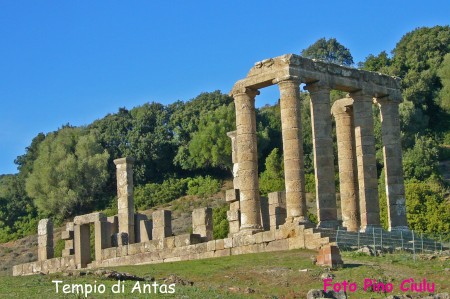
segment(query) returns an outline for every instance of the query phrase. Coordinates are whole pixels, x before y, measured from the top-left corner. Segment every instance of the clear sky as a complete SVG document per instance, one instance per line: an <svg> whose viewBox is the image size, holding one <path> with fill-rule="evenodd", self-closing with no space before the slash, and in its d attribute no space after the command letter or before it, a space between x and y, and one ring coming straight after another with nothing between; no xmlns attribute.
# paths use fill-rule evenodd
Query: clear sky
<svg viewBox="0 0 450 299"><path fill-rule="evenodd" d="M13 160L21 154L39 132L49 133L65 124L84 125L109 113L117 112L119 107L131 108L149 101L157 101L165 104L180 100L188 100L205 91L220 90L227 93L237 80L243 78L256 61L288 53L298 53L322 37L334 37L350 50L356 63L370 54L377 54L383 50L390 52L404 34L418 27L450 24L450 0L416 0L340 1L212 1L44 1L0 0L0 174L17 172ZM259 106L277 100L277 90L263 90L257 101Z"/></svg>

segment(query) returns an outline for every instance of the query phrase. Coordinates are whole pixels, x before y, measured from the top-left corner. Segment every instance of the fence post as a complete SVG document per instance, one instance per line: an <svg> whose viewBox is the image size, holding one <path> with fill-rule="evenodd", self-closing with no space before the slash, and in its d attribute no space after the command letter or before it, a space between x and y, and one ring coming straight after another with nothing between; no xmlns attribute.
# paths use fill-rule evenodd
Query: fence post
<svg viewBox="0 0 450 299"><path fill-rule="evenodd" d="M336 243L339 248L338 235L339 237L339 225L337 228L336 239Z"/></svg>
<svg viewBox="0 0 450 299"><path fill-rule="evenodd" d="M358 229L358 240L357 238L358 244L358 249L360 249L360 232Z"/></svg>
<svg viewBox="0 0 450 299"><path fill-rule="evenodd" d="M412 231L412 235L413 251L413 258L414 262L416 261L415 250L415 240L414 231Z"/></svg>
<svg viewBox="0 0 450 299"><path fill-rule="evenodd" d="M404 243L403 238L403 232L404 231L400 230L401 236L401 249L403 252L404 249L403 247L404 245L403 241Z"/></svg>
<svg viewBox="0 0 450 299"><path fill-rule="evenodd" d="M381 235L380 237L380 241L381 251L383 251L383 230L381 227L380 231Z"/></svg>
<svg viewBox="0 0 450 299"><path fill-rule="evenodd" d="M443 247L442 242L442 235L440 235L440 248L441 246L440 253L442 254Z"/></svg>
<svg viewBox="0 0 450 299"><path fill-rule="evenodd" d="M375 228L373 228L373 238L374 252L375 257L377 255L376 252L376 245L375 232Z"/></svg>
<svg viewBox="0 0 450 299"><path fill-rule="evenodd" d="M421 232L421 240L422 254L424 253L424 249L423 238L423 232Z"/></svg>
<svg viewBox="0 0 450 299"><path fill-rule="evenodd" d="M437 251L437 247L436 240L434 240L434 248L435 254Z"/></svg>

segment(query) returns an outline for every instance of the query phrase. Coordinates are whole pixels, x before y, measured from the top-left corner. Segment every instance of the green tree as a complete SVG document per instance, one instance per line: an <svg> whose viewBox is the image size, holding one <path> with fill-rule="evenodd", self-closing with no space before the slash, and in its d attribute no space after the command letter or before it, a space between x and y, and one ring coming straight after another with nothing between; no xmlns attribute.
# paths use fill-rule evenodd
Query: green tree
<svg viewBox="0 0 450 299"><path fill-rule="evenodd" d="M281 191L285 189L284 174L284 165L282 156L279 152L278 148L276 148L267 156L265 166L265 171L261 173L259 181L260 190L263 195L266 195L271 192L277 191Z"/></svg>
<svg viewBox="0 0 450 299"><path fill-rule="evenodd" d="M301 55L306 58L319 59L324 61L338 64L342 65L349 66L353 65L353 58L348 48L345 47L341 44L334 38L331 38L327 40L325 38L321 38L313 44L306 49L302 50Z"/></svg>
<svg viewBox="0 0 450 299"><path fill-rule="evenodd" d="M231 144L230 139L226 133L235 130L235 118L234 103L227 105L222 105L215 110L200 116L197 131L191 134L191 139L187 146L189 155L182 167L190 169L206 169L213 168L226 169L231 170Z"/></svg>
<svg viewBox="0 0 450 299"><path fill-rule="evenodd" d="M97 135L94 131L89 132L81 128L65 127L55 132L48 134L39 146L38 155L33 165L33 170L26 180L26 189L28 194L34 201L38 209L45 216L54 216L59 219L63 219L68 216L92 210L103 195L103 188L109 176L107 169L109 154L102 148Z"/></svg>
<svg viewBox="0 0 450 299"><path fill-rule="evenodd" d="M447 111L448 112L450 112L450 53L447 53L445 56L443 61L437 73L441 82L442 86L442 89L440 90L438 103L440 107Z"/></svg>
<svg viewBox="0 0 450 299"><path fill-rule="evenodd" d="M387 52L386 51L382 51L376 57L372 54L371 54L367 57L366 58L364 62L360 62L358 63L358 67L364 70L378 72L385 73L389 73L389 67L391 64L391 60L388 56Z"/></svg>
<svg viewBox="0 0 450 299"><path fill-rule="evenodd" d="M403 167L404 175L406 179L416 179L422 181L427 179L433 176L438 177L439 175L438 164L439 152L438 147L436 141L432 138L425 136L417 136L416 134L415 144L413 148L406 151L403 155Z"/></svg>

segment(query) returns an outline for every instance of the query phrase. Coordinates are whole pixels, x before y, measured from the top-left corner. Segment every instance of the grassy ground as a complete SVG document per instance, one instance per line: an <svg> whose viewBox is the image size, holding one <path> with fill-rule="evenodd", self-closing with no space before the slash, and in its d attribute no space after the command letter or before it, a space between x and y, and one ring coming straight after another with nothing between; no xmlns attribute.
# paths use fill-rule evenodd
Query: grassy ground
<svg viewBox="0 0 450 299"><path fill-rule="evenodd" d="M313 265L310 258L315 252L304 250L291 250L293 251L234 256L222 258L152 265L118 267L113 269L123 272L131 273L141 277L154 277L159 284L164 283L164 279L174 274L182 280L176 280L175 294L163 296L152 294L139 294L130 292L136 282L126 280L123 294L113 294L110 289L117 281L93 275L74 277L59 275L18 277L4 276L0 277L0 298L84 298L84 294L74 295L55 294L55 285L51 280L60 280L67 284L77 284L106 285L105 295L94 294L87 297L92 298L305 298L308 291L313 288L322 289L323 283L319 276L326 271L323 268ZM420 281L424 278L435 283L436 293L450 292L449 273L450 261L438 257L432 260L412 260L412 256L407 254L395 254L382 257L373 257L361 256L349 253L342 254L346 266L330 273L336 275L333 282L352 281L358 284L357 292L349 294L349 298L386 298L384 294L366 292L362 291L364 279L368 278L392 282L395 290L390 294L401 294L399 287L402 280L410 278ZM193 285L181 286L181 281L192 281ZM144 282L139 282L142 288ZM167 285L174 281L167 281Z"/></svg>

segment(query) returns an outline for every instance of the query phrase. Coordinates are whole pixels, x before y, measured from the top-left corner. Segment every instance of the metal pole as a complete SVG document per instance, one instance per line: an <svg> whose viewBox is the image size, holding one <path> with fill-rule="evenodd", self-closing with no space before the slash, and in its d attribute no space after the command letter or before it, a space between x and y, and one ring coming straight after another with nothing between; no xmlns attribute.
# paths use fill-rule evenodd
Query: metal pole
<svg viewBox="0 0 450 299"><path fill-rule="evenodd" d="M336 243L339 248L338 235L339 237L339 225L337 228L336 239Z"/></svg>
<svg viewBox="0 0 450 299"><path fill-rule="evenodd" d="M383 229L380 229L381 236L380 237L380 243L381 249L383 252Z"/></svg>
<svg viewBox="0 0 450 299"><path fill-rule="evenodd" d="M401 248L402 252L404 250L403 246L404 248L403 235L403 231L402 230L400 231L401 235Z"/></svg>
<svg viewBox="0 0 450 299"><path fill-rule="evenodd" d="M421 234L421 241L422 253L422 255L424 251L423 236L423 231Z"/></svg>
<svg viewBox="0 0 450 299"><path fill-rule="evenodd" d="M358 240L357 238L358 244L358 249L360 249L360 232L358 229Z"/></svg>
<svg viewBox="0 0 450 299"><path fill-rule="evenodd" d="M412 235L413 251L413 258L414 262L416 261L415 250L415 242L414 231L412 231Z"/></svg>
<svg viewBox="0 0 450 299"><path fill-rule="evenodd" d="M441 254L443 249L442 240L442 235L440 235L440 244L441 250L440 248L440 252Z"/></svg>
<svg viewBox="0 0 450 299"><path fill-rule="evenodd" d="M373 238L374 252L375 257L376 255L376 245L375 232L375 228L373 228Z"/></svg>

